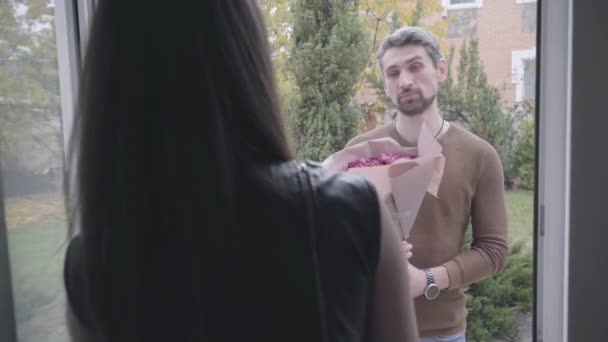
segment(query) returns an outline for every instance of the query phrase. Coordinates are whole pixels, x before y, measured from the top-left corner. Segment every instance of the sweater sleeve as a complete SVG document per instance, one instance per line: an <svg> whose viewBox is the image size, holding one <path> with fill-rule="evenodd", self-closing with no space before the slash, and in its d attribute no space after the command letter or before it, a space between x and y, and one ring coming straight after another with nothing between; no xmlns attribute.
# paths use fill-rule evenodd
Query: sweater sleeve
<svg viewBox="0 0 608 342"><path fill-rule="evenodd" d="M505 264L508 251L507 228L507 211L505 203L504 178L502 165L496 150L487 144L481 155L478 178L471 207L471 218L473 237L471 248L465 251L443 265L447 270L450 281L450 289L465 287L501 271Z"/></svg>

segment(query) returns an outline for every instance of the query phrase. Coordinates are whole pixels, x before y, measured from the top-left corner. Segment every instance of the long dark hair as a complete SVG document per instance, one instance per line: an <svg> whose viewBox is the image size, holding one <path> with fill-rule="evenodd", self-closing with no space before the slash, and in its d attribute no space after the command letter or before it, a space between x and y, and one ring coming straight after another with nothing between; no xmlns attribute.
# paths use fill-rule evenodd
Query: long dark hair
<svg viewBox="0 0 608 342"><path fill-rule="evenodd" d="M73 209L71 232L82 238L86 294L92 310L89 330L110 341L183 341L216 335L211 324L201 325L211 315L208 295L222 286L212 281L230 262L215 257L234 247L233 241L238 228L235 219L239 194L264 187L255 170L261 166L284 162L291 158L282 126L265 28L256 0L205 0L158 4L124 0L100 0L96 11L86 53L68 163L73 167L67 179L69 200Z"/></svg>

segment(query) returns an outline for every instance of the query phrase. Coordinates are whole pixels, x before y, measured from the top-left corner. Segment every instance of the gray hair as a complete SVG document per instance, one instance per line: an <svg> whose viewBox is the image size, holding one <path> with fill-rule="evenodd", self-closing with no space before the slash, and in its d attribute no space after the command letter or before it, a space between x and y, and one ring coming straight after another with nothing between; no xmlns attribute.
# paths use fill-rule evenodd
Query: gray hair
<svg viewBox="0 0 608 342"><path fill-rule="evenodd" d="M381 72L383 68L382 59L388 49L398 47L402 47L408 45L418 45L424 47L433 61L435 67L442 57L438 41L435 36L427 30L418 27L410 26L405 26L386 36L381 46L377 52L377 57Z"/></svg>

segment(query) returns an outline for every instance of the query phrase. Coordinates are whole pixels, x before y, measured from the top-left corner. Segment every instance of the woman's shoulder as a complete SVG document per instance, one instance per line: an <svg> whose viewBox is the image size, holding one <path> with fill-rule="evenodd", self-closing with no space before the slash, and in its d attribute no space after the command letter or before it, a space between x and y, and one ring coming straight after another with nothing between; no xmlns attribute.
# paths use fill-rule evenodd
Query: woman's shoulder
<svg viewBox="0 0 608 342"><path fill-rule="evenodd" d="M309 163L311 175L314 183L314 187L322 198L326 201L332 201L345 202L355 206L364 206L367 212L374 211L373 209L378 206L377 199L377 195L374 186L365 178L361 176L346 172L328 170L315 163Z"/></svg>
<svg viewBox="0 0 608 342"><path fill-rule="evenodd" d="M371 212L378 211L377 195L374 187L366 178L346 172L335 171L322 167L320 163L309 161L293 161L275 167L273 173L277 185L284 183L290 184L299 192L310 190L314 191L317 200L323 204L330 204L350 206L359 208L364 207L364 212ZM285 182L280 179L286 179L290 182ZM309 179L310 185L306 184Z"/></svg>
<svg viewBox="0 0 608 342"><path fill-rule="evenodd" d="M310 176L313 192L316 198L319 220L329 227L336 233L342 232L350 235L355 239L362 239L375 245L375 241L379 242L380 228L380 207L377 194L373 185L364 177L346 172L337 172L323 168L319 163L305 162L305 170Z"/></svg>
<svg viewBox="0 0 608 342"><path fill-rule="evenodd" d="M281 201L286 207L297 208L293 213L302 213L302 207L308 201L312 200L315 208L314 213L315 218L326 237L331 236L331 240L335 240L342 236L342 241L355 240L364 241L371 246L379 244L380 228L380 206L375 188L366 178L346 172L337 172L323 167L318 163L310 161L293 161L272 166L269 178L269 185L273 188L276 195L285 200Z"/></svg>

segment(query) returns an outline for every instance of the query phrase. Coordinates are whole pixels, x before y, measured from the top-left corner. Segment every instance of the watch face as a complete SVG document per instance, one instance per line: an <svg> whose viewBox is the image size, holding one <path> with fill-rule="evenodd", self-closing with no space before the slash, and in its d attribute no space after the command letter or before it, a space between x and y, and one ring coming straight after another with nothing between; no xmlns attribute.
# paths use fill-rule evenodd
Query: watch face
<svg viewBox="0 0 608 342"><path fill-rule="evenodd" d="M435 284L429 284L425 290L425 297L427 297L429 299L434 299L438 297L440 292L440 291L439 287Z"/></svg>

